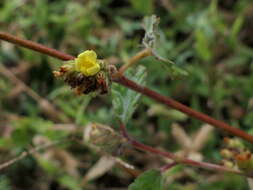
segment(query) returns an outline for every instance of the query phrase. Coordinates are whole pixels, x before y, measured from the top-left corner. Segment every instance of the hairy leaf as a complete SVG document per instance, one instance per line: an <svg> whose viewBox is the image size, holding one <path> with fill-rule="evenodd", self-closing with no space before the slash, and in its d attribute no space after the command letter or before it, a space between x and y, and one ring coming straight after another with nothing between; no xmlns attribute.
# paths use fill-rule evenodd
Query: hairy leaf
<svg viewBox="0 0 253 190"><path fill-rule="evenodd" d="M113 107L116 117L126 124L127 122L131 117L137 107L141 94L138 93L122 86L114 83L112 86ZM129 69L129 72L126 73L127 77L131 79L137 83L141 85L144 85L146 80L146 70L144 66L139 66L135 69Z"/></svg>
<svg viewBox="0 0 253 190"><path fill-rule="evenodd" d="M161 66L165 68L168 72L169 75L172 79L179 78L182 76L186 76L187 74L187 72L179 67L172 61L162 56L161 55L159 51L160 47L164 47L162 43L162 40L159 39L159 31L158 27L160 20L156 15L151 15L153 16L148 16L143 19L143 27L145 31L145 35L142 41L143 45L147 48L149 48L152 50L152 54L157 60L161 62Z"/></svg>

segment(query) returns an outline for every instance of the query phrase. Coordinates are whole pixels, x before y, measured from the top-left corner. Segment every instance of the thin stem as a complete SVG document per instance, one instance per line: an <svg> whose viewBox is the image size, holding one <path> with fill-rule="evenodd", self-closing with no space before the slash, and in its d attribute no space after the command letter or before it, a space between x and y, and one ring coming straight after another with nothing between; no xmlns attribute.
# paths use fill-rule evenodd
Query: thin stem
<svg viewBox="0 0 253 190"><path fill-rule="evenodd" d="M10 160L5 162L5 163L0 164L0 171L4 169L21 160L27 156L39 151L45 149L49 148L55 145L60 143L62 141L55 141L57 142L53 142L38 146L34 148L30 149L27 151L23 152L18 156Z"/></svg>
<svg viewBox="0 0 253 190"><path fill-rule="evenodd" d="M120 127L122 134L129 142L133 146L137 149L147 152L148 152L168 158L174 161L174 163L188 165L206 169L208 169L221 172L228 172L236 174L241 175L247 176L248 175L246 174L245 174L238 170L228 168L218 165L206 162L202 162L196 161L190 159L184 158L179 157L173 154L174 153L166 152L162 151L149 146L141 143L129 136L125 127L123 123L120 123ZM250 176L248 176L248 177L252 177Z"/></svg>
<svg viewBox="0 0 253 190"><path fill-rule="evenodd" d="M169 169L170 169L175 166L179 164L177 162L173 162L168 164L167 164L161 167L160 170L161 172L165 172Z"/></svg>
<svg viewBox="0 0 253 190"><path fill-rule="evenodd" d="M47 47L43 45L27 40L21 39L19 38L4 32L0 32L0 39L16 44L41 53L44 54L46 54L53 57L63 60L71 60L75 58L75 57L72 56L61 52L57 50L50 48Z"/></svg>
<svg viewBox="0 0 253 190"><path fill-rule="evenodd" d="M156 92L145 87L141 86L134 82L123 76L117 77L120 75L115 74L116 77L113 77L113 81L118 83L124 86L140 93L147 96L156 101L178 110L192 117L212 125L215 127L222 129L229 133L242 138L252 143L253 143L253 136L252 136L241 130L237 128L235 128L221 121L215 119L207 115L194 110L170 98L161 95ZM74 59L74 57L51 48L48 48L42 45L26 40L20 39L9 34L4 33L0 31L0 39L5 40L36 51L49 55L62 60L69 60Z"/></svg>
<svg viewBox="0 0 253 190"><path fill-rule="evenodd" d="M33 90L22 81L19 79L10 71L4 65L0 64L0 74L4 75L5 77L9 79L15 84L18 86L21 86L27 94L35 100L39 105L42 110L48 117L54 121L59 122L57 121L66 122L71 122L71 119L67 117L61 117L64 116L63 112L61 112L51 103L45 98L44 98L40 96Z"/></svg>
<svg viewBox="0 0 253 190"><path fill-rule="evenodd" d="M253 136L252 136L241 130L237 128L233 127L229 125L224 122L217 120L207 115L194 110L189 107L182 104L168 97L166 97L152 90L145 87L141 86L134 82L123 76L119 77L114 77L113 81L118 83L131 89L149 97L154 100L161 103L180 111L190 116L199 120L210 124L211 125L224 130L225 131L229 133L242 138L252 143L253 143Z"/></svg>
<svg viewBox="0 0 253 190"><path fill-rule="evenodd" d="M129 61L120 68L118 73L116 74L121 75L127 70L127 69L136 63L140 60L148 56L152 55L152 53L151 49L147 48L144 49L136 54L136 55L130 58Z"/></svg>

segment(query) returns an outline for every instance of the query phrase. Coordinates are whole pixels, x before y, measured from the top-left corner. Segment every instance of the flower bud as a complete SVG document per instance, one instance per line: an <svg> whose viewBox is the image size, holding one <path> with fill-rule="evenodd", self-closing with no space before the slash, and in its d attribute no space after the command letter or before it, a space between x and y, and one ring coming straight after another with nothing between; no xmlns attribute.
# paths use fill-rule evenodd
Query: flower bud
<svg viewBox="0 0 253 190"><path fill-rule="evenodd" d="M94 123L87 126L85 131L84 138L85 142L87 142L93 145L94 145L103 151L104 151L111 154L118 154L120 151L121 153L121 149L127 142L127 140L117 133L111 128L102 124Z"/></svg>
<svg viewBox="0 0 253 190"><path fill-rule="evenodd" d="M78 56L75 60L67 61L64 65L60 67L59 71L53 71L54 77L61 77L78 95L83 94L89 94L91 93L96 95L99 94L103 94L107 93L110 86L110 75L109 66L102 60L98 60L95 52L91 50L87 50L80 54Z"/></svg>

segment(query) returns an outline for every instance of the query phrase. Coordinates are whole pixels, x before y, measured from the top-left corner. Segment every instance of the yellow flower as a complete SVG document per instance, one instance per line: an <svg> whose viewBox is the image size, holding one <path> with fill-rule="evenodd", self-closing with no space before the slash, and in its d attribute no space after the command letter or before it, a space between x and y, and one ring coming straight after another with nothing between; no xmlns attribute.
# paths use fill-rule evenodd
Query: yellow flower
<svg viewBox="0 0 253 190"><path fill-rule="evenodd" d="M96 74L96 73L100 71L100 65L98 64L97 57L96 53L92 50L87 50L82 53L78 55L78 56L75 60L75 69L80 72L82 73L86 76L92 76Z"/></svg>

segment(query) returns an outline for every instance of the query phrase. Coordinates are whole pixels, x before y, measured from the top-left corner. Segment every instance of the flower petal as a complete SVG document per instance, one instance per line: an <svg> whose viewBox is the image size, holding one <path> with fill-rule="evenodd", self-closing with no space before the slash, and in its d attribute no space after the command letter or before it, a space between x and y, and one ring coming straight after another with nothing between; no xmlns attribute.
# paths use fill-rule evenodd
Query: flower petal
<svg viewBox="0 0 253 190"><path fill-rule="evenodd" d="M97 61L97 57L96 53L92 50L87 50L82 53L78 55L78 56L75 60L75 67L76 71L78 71L82 73L86 76L90 76L94 75L100 70L100 66L98 62Z"/></svg>
<svg viewBox="0 0 253 190"><path fill-rule="evenodd" d="M94 65L94 66L87 69L87 73L88 75L86 76L91 76L97 74L95 73L99 72L100 68L99 64L98 64Z"/></svg>
<svg viewBox="0 0 253 190"><path fill-rule="evenodd" d="M77 56L79 57L77 58L81 58L79 59L92 62L96 62L97 57L96 53L92 50L87 50L85 51Z"/></svg>

